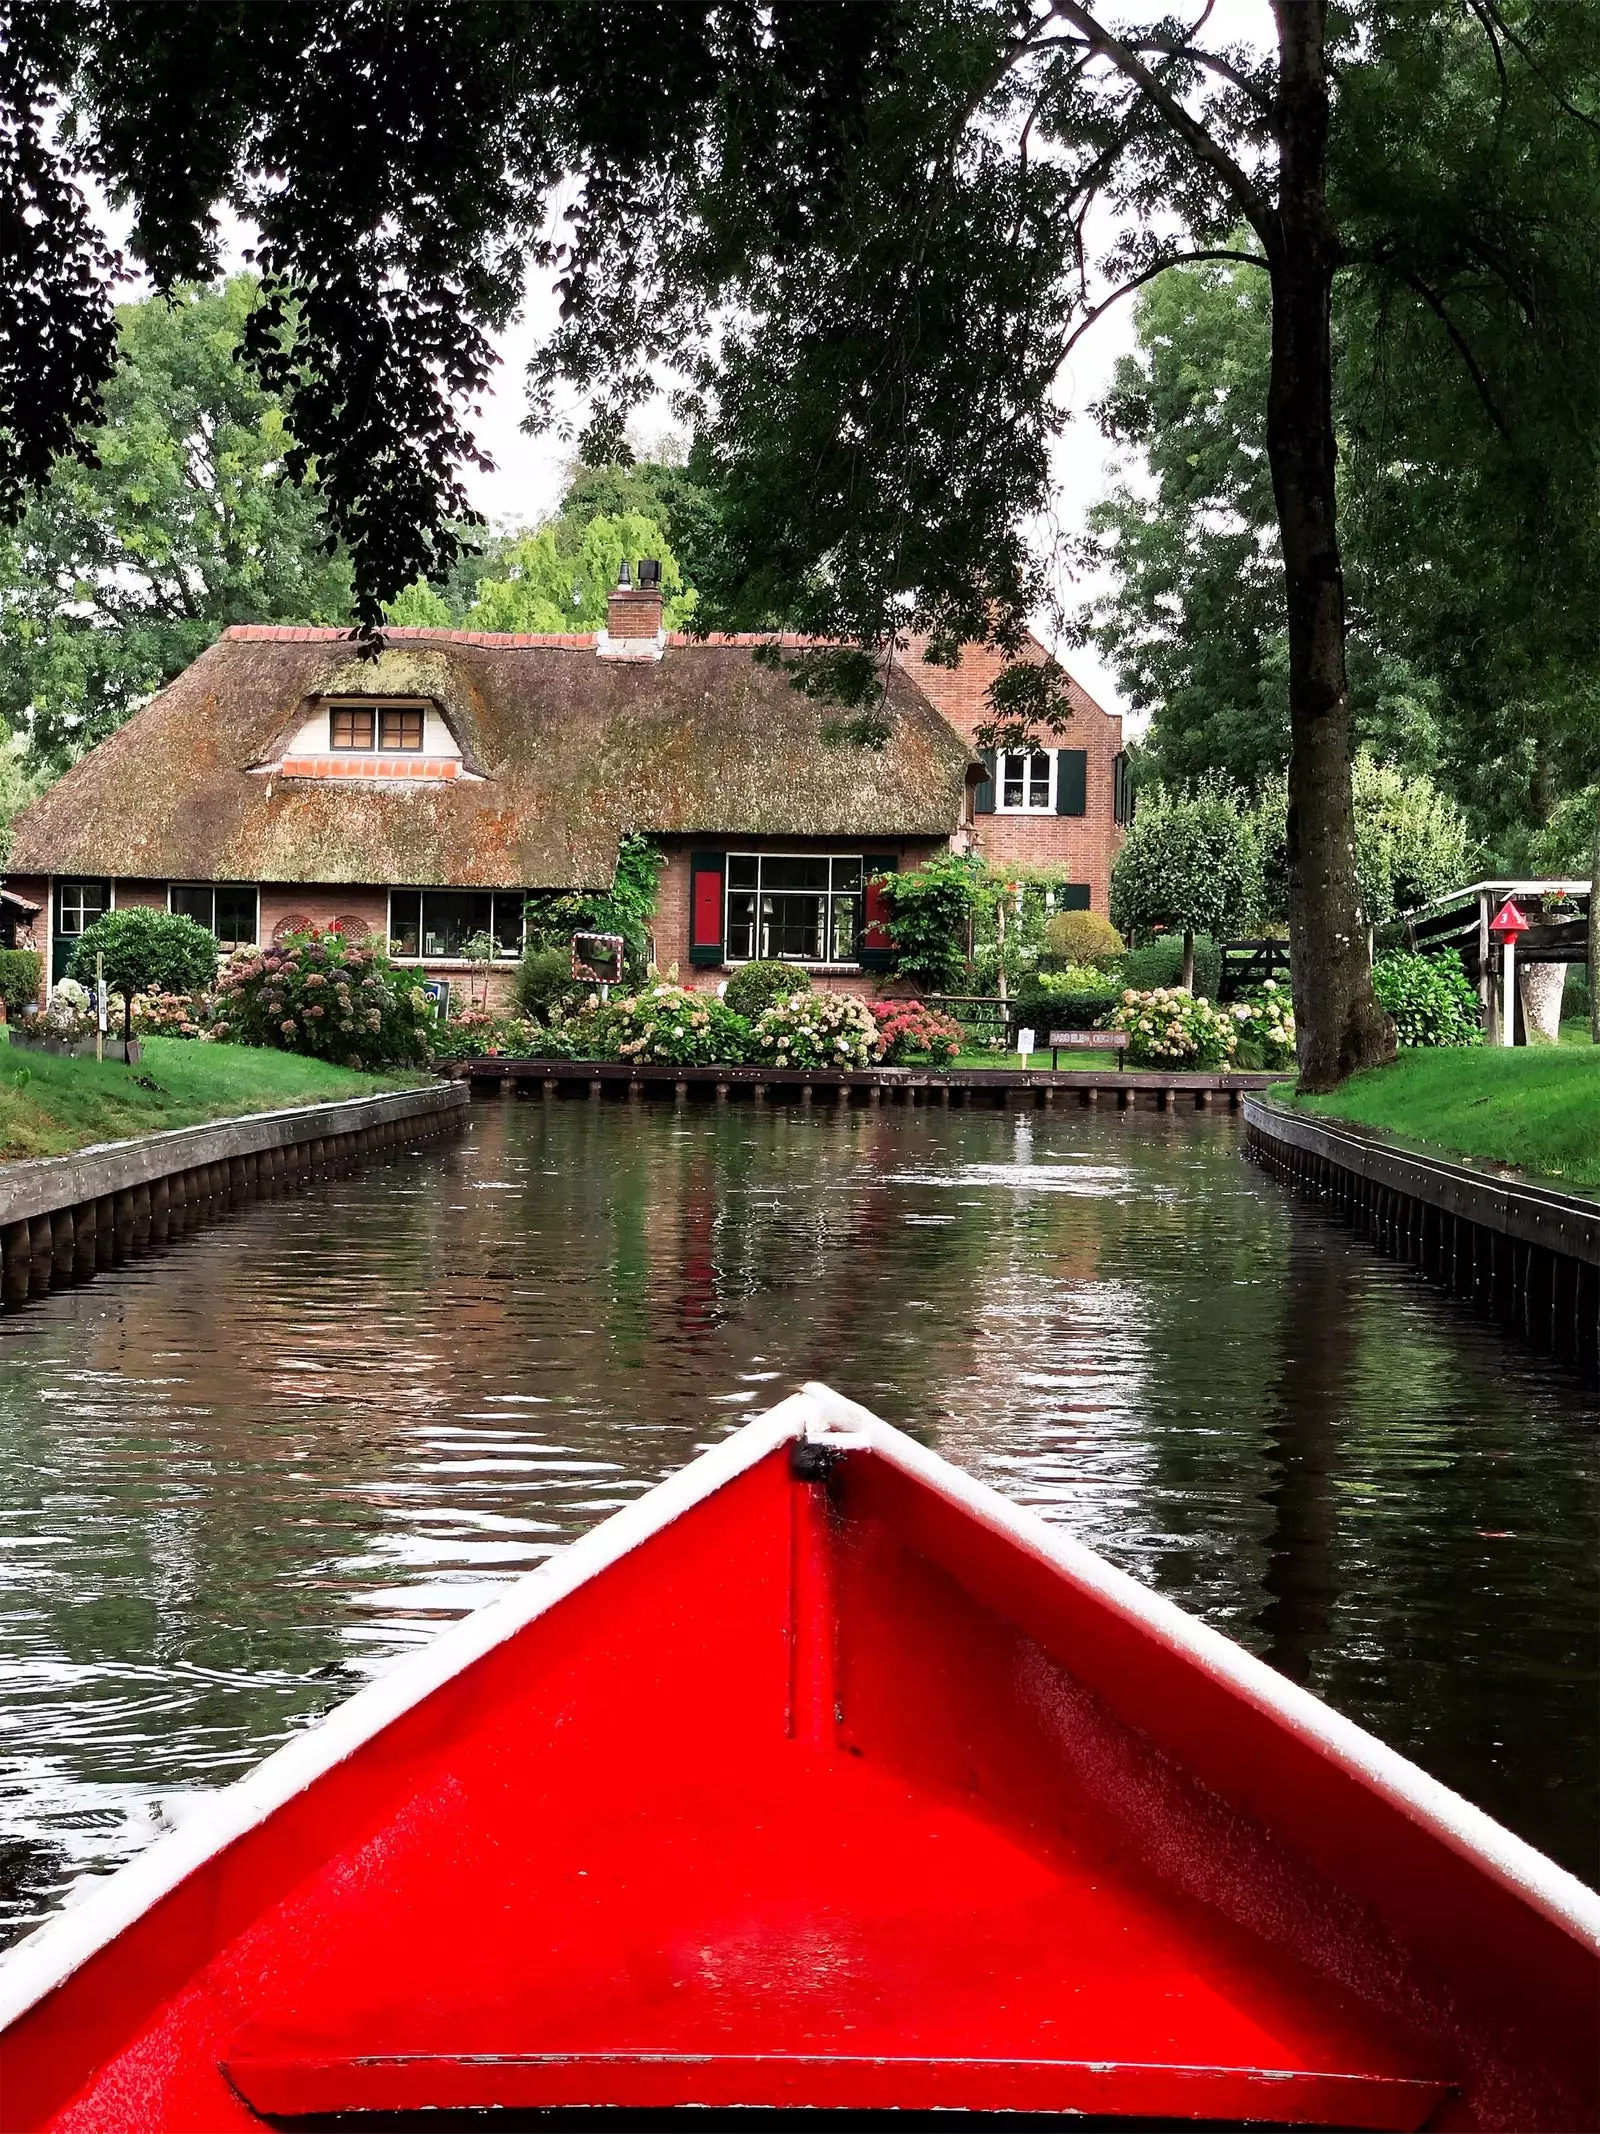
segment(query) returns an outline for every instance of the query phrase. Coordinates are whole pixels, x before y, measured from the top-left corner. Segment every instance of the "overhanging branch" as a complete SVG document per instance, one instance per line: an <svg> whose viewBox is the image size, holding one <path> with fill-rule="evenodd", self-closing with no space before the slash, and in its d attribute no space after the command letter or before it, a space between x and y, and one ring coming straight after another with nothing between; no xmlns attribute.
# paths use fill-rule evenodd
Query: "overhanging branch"
<svg viewBox="0 0 1600 2134"><path fill-rule="evenodd" d="M1263 256L1234 249L1217 248L1186 251L1166 257L1124 283L1089 311L1065 340L1056 359L1056 369L1065 360L1079 340L1113 305L1174 267L1210 261L1241 262L1270 272L1269 263Z"/></svg>

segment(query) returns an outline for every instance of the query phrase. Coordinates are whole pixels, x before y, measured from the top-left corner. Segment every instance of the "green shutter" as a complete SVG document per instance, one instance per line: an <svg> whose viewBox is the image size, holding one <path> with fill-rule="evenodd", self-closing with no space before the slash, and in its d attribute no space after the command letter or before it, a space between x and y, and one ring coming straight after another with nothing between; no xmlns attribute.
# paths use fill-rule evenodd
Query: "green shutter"
<svg viewBox="0 0 1600 2134"><path fill-rule="evenodd" d="M693 851L690 856L690 964L715 968L724 962L724 896L725 854L720 851Z"/></svg>
<svg viewBox="0 0 1600 2134"><path fill-rule="evenodd" d="M995 782L996 753L992 750L979 751L979 759L984 765L987 775L973 790L973 815L992 814L996 811Z"/></svg>
<svg viewBox="0 0 1600 2134"><path fill-rule="evenodd" d="M861 969L886 972L893 969L895 956L880 892L874 891L870 885L872 875L899 872L899 854L863 855L863 876L865 884L862 930L857 959Z"/></svg>
<svg viewBox="0 0 1600 2134"><path fill-rule="evenodd" d="M1086 814L1087 766L1087 750L1057 750L1057 792L1056 811L1058 815L1082 817Z"/></svg>
<svg viewBox="0 0 1600 2134"><path fill-rule="evenodd" d="M1091 885L1069 883L1057 890L1057 908L1064 910L1089 910L1091 906Z"/></svg>

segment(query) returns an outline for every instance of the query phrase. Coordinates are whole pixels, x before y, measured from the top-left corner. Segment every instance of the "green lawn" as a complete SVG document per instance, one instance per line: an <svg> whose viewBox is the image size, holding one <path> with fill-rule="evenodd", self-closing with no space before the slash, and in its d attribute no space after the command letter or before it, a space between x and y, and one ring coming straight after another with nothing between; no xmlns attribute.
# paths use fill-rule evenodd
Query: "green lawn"
<svg viewBox="0 0 1600 2134"><path fill-rule="evenodd" d="M198 1123L215 1118L364 1095L417 1082L417 1074L369 1075L275 1051L164 1038L146 1039L143 1062L135 1066L0 1047L0 1160L56 1155L94 1143Z"/></svg>
<svg viewBox="0 0 1600 2134"><path fill-rule="evenodd" d="M1032 1052L1025 1062L1017 1052L963 1051L951 1064L955 1069L1003 1069L1049 1071L1052 1063L1048 1048ZM1063 1050L1059 1056L1060 1071L1076 1068L1101 1070L1120 1065L1121 1055L1114 1051Z"/></svg>
<svg viewBox="0 0 1600 2134"><path fill-rule="evenodd" d="M1330 1096L1294 1099L1303 1108L1390 1130L1413 1141L1430 1143L1445 1152L1500 1162L1576 1185L1600 1187L1600 1050L1587 1043L1568 1043L1565 1032L1560 1047L1407 1051L1392 1065L1355 1077Z"/></svg>

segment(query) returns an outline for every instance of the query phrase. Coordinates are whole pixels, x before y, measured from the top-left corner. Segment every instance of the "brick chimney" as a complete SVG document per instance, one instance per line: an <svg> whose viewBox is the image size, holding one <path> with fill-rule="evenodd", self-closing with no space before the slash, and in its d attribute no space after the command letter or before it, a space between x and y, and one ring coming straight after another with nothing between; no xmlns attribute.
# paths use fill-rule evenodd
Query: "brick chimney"
<svg viewBox="0 0 1600 2134"><path fill-rule="evenodd" d="M607 627L597 635L597 655L603 659L658 660L663 654L665 639L663 624L664 601L659 560L645 559L638 563L638 583L634 585L627 560L622 561L617 584L609 593Z"/></svg>

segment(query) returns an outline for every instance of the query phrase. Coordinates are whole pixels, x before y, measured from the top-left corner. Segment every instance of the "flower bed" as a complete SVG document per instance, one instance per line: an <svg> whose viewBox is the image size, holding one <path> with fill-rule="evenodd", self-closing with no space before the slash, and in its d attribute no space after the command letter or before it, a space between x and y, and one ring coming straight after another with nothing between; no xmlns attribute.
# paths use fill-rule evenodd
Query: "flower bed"
<svg viewBox="0 0 1600 2134"><path fill-rule="evenodd" d="M1129 988L1103 1026L1127 1033L1126 1059L1130 1065L1190 1069L1219 1069L1229 1065L1236 1047L1235 1026L1230 1016L1202 998L1179 988L1159 988L1142 994Z"/></svg>
<svg viewBox="0 0 1600 2134"><path fill-rule="evenodd" d="M1261 987L1239 998L1226 1011L1234 1026L1239 1064L1269 1070L1288 1069L1296 1064L1296 1026L1289 990L1270 978Z"/></svg>
<svg viewBox="0 0 1600 2134"><path fill-rule="evenodd" d="M253 948L235 953L219 975L213 1030L216 1038L299 1053L357 1069L424 1060L429 1056L433 1006L421 987L391 966L386 956L371 946L352 943L331 932L295 934L264 952Z"/></svg>
<svg viewBox="0 0 1600 2134"><path fill-rule="evenodd" d="M859 1070L877 1063L883 1052L883 1041L875 1015L865 1003L848 996L811 991L776 1003L758 1017L751 1032L750 1059L782 1068Z"/></svg>
<svg viewBox="0 0 1600 2134"><path fill-rule="evenodd" d="M960 1024L915 1000L872 1002L869 1010L876 1022L883 1047L883 1064L900 1065L922 1055L935 1066L946 1066L961 1051L965 1037Z"/></svg>

